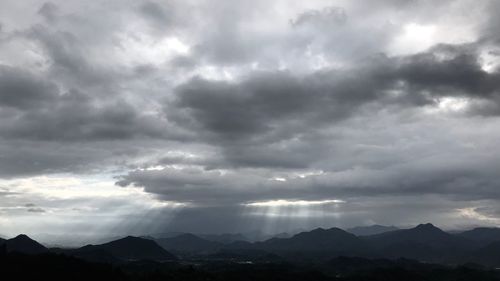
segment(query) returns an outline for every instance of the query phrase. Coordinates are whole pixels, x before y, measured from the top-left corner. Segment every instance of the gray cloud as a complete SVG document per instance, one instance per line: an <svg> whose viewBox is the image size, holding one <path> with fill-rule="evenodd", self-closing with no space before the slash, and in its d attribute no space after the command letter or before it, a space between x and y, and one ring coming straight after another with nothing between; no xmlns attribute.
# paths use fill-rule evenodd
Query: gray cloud
<svg viewBox="0 0 500 281"><path fill-rule="evenodd" d="M291 24L295 26L307 25L311 24L315 27L319 26L320 28L327 27L331 27L331 25L342 24L347 21L347 17L345 9L338 7L327 7L320 11L316 10L311 10L303 13L299 15L296 19L291 21Z"/></svg>
<svg viewBox="0 0 500 281"><path fill-rule="evenodd" d="M48 82L41 78L21 69L0 65L0 105L21 109L27 109L42 108L46 106L57 99L58 93L58 87L52 83Z"/></svg>
<svg viewBox="0 0 500 281"><path fill-rule="evenodd" d="M50 22L54 22L57 19L58 15L58 9L57 5L51 2L45 2L41 7L38 12L41 16L43 16L46 20Z"/></svg>
<svg viewBox="0 0 500 281"><path fill-rule="evenodd" d="M402 109L413 107L435 106L442 97L467 98L471 102L464 114L492 115L496 114L493 108L497 108L498 94L500 88L498 72L488 73L481 68L476 44L468 45L439 45L426 52L402 57L375 57L366 61L358 67L342 71L338 70L330 70L317 72L305 77L298 77L286 72L272 72L254 73L237 82L221 82L195 78L177 88L177 98L175 102L166 106L165 111L169 119L181 126L196 131L201 139L219 146L228 159L240 164L246 162L250 165L259 161L251 158L261 158L264 165L266 154L275 159L274 163L279 166L281 155L286 154L286 149L272 149L273 145L283 141L300 138L315 131L330 128L332 124L361 113L366 106L372 105L369 110L380 110L388 106L398 106ZM480 108L484 101L490 107Z"/></svg>
<svg viewBox="0 0 500 281"><path fill-rule="evenodd" d="M491 209L499 199L497 170L500 165L496 151L498 119L500 112L500 75L497 3L493 1L397 1L393 0L313 2L293 1L235 1L223 0L200 3L196 1L112 1L105 4L61 1L1 2L0 9L3 27L0 32L0 177L7 182L37 175L63 174L82 178L93 176L117 181L117 188L134 187L159 200L187 202L191 204L173 219L170 226L180 229L193 229L214 217L213 229L224 228L224 220L234 222L235 228L246 228L238 221L244 216L258 226L266 222L266 217L249 215L242 203L274 199L315 200L338 198L347 201L335 210L326 208L324 217L333 218L341 214L338 224L346 225L371 221L392 223L417 222L433 216L438 221L468 222L455 210L466 207L494 218L498 214ZM24 206L21 213L12 210L11 216L27 216L25 209L45 210L44 218L52 215L52 207L67 205L39 197L42 208ZM34 199L22 198L21 187L9 186L8 190L0 189L0 201L4 202L15 195L20 207ZM99 212L110 213L109 201L96 199ZM312 219L300 227L328 224L320 219ZM293 229L291 219L279 221L279 227ZM120 201L116 204L135 206L136 202ZM422 195L428 202L413 202Z"/></svg>
<svg viewBox="0 0 500 281"><path fill-rule="evenodd" d="M27 212L36 213L42 213L47 212L44 209L40 208L31 208L27 209Z"/></svg>
<svg viewBox="0 0 500 281"><path fill-rule="evenodd" d="M171 8L167 11L159 4L155 2L145 2L139 5L139 12L143 15L149 20L159 29L167 29L169 24L171 24L173 20L173 15L171 12Z"/></svg>

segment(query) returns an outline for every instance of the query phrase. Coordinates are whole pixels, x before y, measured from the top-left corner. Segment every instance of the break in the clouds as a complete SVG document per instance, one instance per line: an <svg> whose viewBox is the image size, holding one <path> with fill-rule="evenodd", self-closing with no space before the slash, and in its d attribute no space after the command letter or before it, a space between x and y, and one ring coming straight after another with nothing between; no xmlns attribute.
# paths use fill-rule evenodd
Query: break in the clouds
<svg viewBox="0 0 500 281"><path fill-rule="evenodd" d="M84 238L122 233L147 233L155 231L186 231L209 232L262 230L272 232L319 226L349 226L372 223L402 225L429 221L448 228L499 224L500 153L497 148L500 122L500 38L497 1L429 1L425 0L329 1L50 1L1 1L0 12L0 224L6 235L20 232L61 234L79 232Z"/></svg>

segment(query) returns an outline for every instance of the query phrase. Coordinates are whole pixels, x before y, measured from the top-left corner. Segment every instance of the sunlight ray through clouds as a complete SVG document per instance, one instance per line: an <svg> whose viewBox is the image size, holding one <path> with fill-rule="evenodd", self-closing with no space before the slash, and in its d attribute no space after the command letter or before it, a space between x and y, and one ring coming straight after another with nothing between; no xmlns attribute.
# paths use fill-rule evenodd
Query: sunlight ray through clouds
<svg viewBox="0 0 500 281"><path fill-rule="evenodd" d="M266 233L273 233L282 230L293 231L299 228L309 228L313 225L322 225L327 226L335 223L342 215L339 209L340 205L346 203L344 200L335 199L321 200L289 200L280 199L276 200L252 202L244 204L245 209L244 216L258 218L262 225L258 226Z"/></svg>
<svg viewBox="0 0 500 281"><path fill-rule="evenodd" d="M113 180L102 178L83 178L67 175L57 175L8 180L4 180L0 182L8 191L4 192L10 199L8 206L1 206L0 213L6 219L0 220L0 227L7 230L1 234L13 235L17 233L35 233L44 237L48 235L49 239L55 235L62 235L62 228L67 236L72 236L73 242L87 242L93 238L131 233L141 233L148 229L156 229L167 224L178 211L185 207L185 203L169 201L159 201L152 195L136 188L124 188L115 185ZM16 215L16 221L9 220L8 216ZM26 198L30 198L28 202Z"/></svg>

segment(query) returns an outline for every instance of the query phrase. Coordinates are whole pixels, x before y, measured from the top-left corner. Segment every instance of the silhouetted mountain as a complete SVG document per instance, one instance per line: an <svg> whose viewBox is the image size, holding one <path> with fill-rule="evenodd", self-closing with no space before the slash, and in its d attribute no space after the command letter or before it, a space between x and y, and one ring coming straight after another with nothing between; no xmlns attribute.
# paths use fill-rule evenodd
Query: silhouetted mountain
<svg viewBox="0 0 500 281"><path fill-rule="evenodd" d="M481 246L485 246L491 243L498 241L500 241L500 228L488 228L482 227L480 228L476 228L471 230L456 234L457 236L462 237L468 239L477 243Z"/></svg>
<svg viewBox="0 0 500 281"><path fill-rule="evenodd" d="M28 254L39 254L48 252L47 248L36 241L28 237L27 235L21 234L12 239L4 240L3 243L5 244L7 252L16 252Z"/></svg>
<svg viewBox="0 0 500 281"><path fill-rule="evenodd" d="M454 259L465 251L471 249L472 245L466 239L449 234L429 223L427 224L421 224L414 228L410 229L393 231L365 237L382 256L394 258L402 257L420 260L439 261Z"/></svg>
<svg viewBox="0 0 500 281"><path fill-rule="evenodd" d="M164 238L155 240L160 246L167 250L177 254L186 254L190 255L197 254L207 254L214 253L222 247L222 244L217 242L211 241L204 239L192 234L183 234L178 236L170 238Z"/></svg>
<svg viewBox="0 0 500 281"><path fill-rule="evenodd" d="M309 255L307 256L315 255L319 258L339 256L340 255L352 256L359 255L364 255L370 252L370 247L367 243L356 236L341 229L337 228L324 229L319 228L308 232L304 232L297 234L290 238L274 238L261 242L254 243L254 248L260 249L279 254L286 255L294 254L300 252Z"/></svg>
<svg viewBox="0 0 500 281"><path fill-rule="evenodd" d="M374 235L383 233L391 231L399 230L400 229L394 226L373 225L370 226L361 226L347 229L346 231L353 234L357 236L363 236Z"/></svg>
<svg viewBox="0 0 500 281"><path fill-rule="evenodd" d="M55 248L50 250L55 253L60 253L80 258L84 260L89 261L103 263L109 263L113 264L122 262L123 260L115 256L108 251L100 248L93 245L87 245L80 248L68 250Z"/></svg>
<svg viewBox="0 0 500 281"><path fill-rule="evenodd" d="M89 260L96 261L114 262L118 260L122 261L147 259L152 260L174 260L177 258L161 247L154 241L137 237L128 236L127 237L99 245L88 245L78 249L67 251L67 253L76 256Z"/></svg>

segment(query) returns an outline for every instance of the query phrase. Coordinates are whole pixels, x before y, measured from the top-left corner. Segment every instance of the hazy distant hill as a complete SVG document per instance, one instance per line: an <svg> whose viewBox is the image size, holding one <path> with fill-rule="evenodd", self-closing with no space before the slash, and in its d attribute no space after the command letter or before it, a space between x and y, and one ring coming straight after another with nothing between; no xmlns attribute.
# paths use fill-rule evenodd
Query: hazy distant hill
<svg viewBox="0 0 500 281"><path fill-rule="evenodd" d="M170 261L176 259L173 253L185 259L197 258L196 260L253 262L304 261L314 260L324 262L332 258L343 256L366 258L375 258L396 259L403 258L436 263L456 264L472 262L495 267L500 266L500 241L496 241L498 229L480 228L458 234L450 234L430 224L422 224L410 229L396 230L368 236L357 236L338 228L318 229L299 233L289 238L274 238L259 242L236 241L226 244L207 240L192 234L182 234L175 237L152 240L130 236L103 244L86 246L74 249L66 249L54 248L50 250L55 253L62 253L88 260L109 263L120 263L138 260ZM14 238L1 242L7 251L34 254L46 253L48 249L25 235L20 235Z"/></svg>
<svg viewBox="0 0 500 281"><path fill-rule="evenodd" d="M226 244L231 243L235 241L248 241L249 239L242 234L238 233L225 233L221 234L204 234L196 235L206 240Z"/></svg>
<svg viewBox="0 0 500 281"><path fill-rule="evenodd" d="M174 237L157 239L156 242L162 247L167 250L177 254L186 254L190 255L197 254L211 254L222 248L222 244L217 242L211 241L204 239L192 234L184 234Z"/></svg>
<svg viewBox="0 0 500 281"><path fill-rule="evenodd" d="M391 231L399 230L400 229L394 226L373 225L370 226L361 226L347 229L346 231L353 234L357 236L363 236L374 235L383 233Z"/></svg>
<svg viewBox="0 0 500 281"><path fill-rule="evenodd" d="M456 234L456 235L473 241L478 243L479 245L484 246L494 242L500 241L500 228L476 228L471 230Z"/></svg>
<svg viewBox="0 0 500 281"><path fill-rule="evenodd" d="M366 240L376 249L378 254L386 257L397 258L402 257L420 260L435 261L442 261L449 260L461 255L466 251L472 247L471 242L463 238L445 232L431 224L422 224L410 229L393 231L370 236L366 236Z"/></svg>
<svg viewBox="0 0 500 281"><path fill-rule="evenodd" d="M7 252L17 252L29 254L39 254L48 252L47 248L36 241L28 237L27 235L22 234L10 239L1 241L6 247Z"/></svg>
<svg viewBox="0 0 500 281"><path fill-rule="evenodd" d="M137 237L129 236L127 237L99 245L88 245L77 249L66 251L66 253L89 260L115 262L113 261L141 260L145 259L150 260L175 260L176 257L161 247L154 241Z"/></svg>
<svg viewBox="0 0 500 281"><path fill-rule="evenodd" d="M316 255L319 257L331 257L341 255L353 256L356 255L364 255L371 251L370 245L356 236L341 229L337 228L324 229L320 228L307 232L303 232L295 235L290 238L274 238L261 242L254 243L254 248L269 251L274 253L287 255L300 252L301 253L305 253L309 256Z"/></svg>

